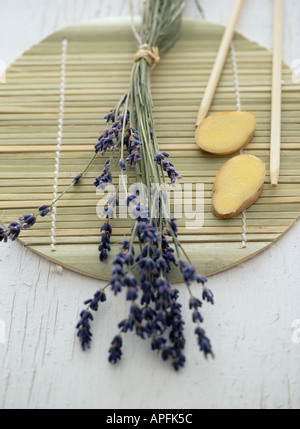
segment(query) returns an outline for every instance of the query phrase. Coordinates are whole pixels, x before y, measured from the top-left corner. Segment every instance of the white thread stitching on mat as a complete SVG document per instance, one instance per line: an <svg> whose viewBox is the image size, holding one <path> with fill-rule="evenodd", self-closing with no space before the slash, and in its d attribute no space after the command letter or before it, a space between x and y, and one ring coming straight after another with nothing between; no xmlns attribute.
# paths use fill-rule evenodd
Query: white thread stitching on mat
<svg viewBox="0 0 300 429"><path fill-rule="evenodd" d="M67 39L62 40L61 55L61 72L60 95L59 117L58 122L58 133L56 150L55 169L54 174L53 197L53 201L57 200L58 194L58 185L59 171L60 157L62 141L64 110L65 87L66 65L67 43L68 45ZM57 249L55 248L56 242L56 216L57 212L56 207L57 204L55 203L52 209L52 213L51 214L52 218L51 227L51 249L53 252Z"/></svg>
<svg viewBox="0 0 300 429"><path fill-rule="evenodd" d="M235 49L234 45L232 42L231 47L232 66L233 68L234 82L236 98L236 103L237 109L240 113L241 109L241 103L240 90L239 83L238 72ZM245 248L247 247L247 219L246 212L245 210L242 214L242 230L243 228L242 237L242 247ZM240 149L240 154L242 154L244 150Z"/></svg>

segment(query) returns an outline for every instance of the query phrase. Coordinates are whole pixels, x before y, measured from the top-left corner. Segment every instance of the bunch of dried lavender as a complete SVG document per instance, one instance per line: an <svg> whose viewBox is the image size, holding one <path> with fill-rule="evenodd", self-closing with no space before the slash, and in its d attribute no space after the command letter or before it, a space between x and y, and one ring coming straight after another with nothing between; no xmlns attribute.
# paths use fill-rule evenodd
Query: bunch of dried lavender
<svg viewBox="0 0 300 429"><path fill-rule="evenodd" d="M142 23L139 31L132 25L138 49L132 70L129 90L113 110L106 115L107 127L100 136L96 145L94 154L83 172L76 176L72 182L58 198L48 205L41 206L36 214L22 215L17 222L10 223L7 228L0 228L0 241L16 240L22 229L28 229L35 225L38 216L43 217L50 213L56 202L66 194L71 187L76 186L99 155L109 155L102 172L95 180L94 185L98 188L104 190L113 182L110 168L114 159L120 167L120 175L125 176L130 168L136 172L137 191L126 197L126 203L135 219L130 240L123 240L120 251L113 260L111 281L104 288L96 292L93 298L85 302L86 308L82 311L77 326L78 334L83 350L90 347L92 336L90 323L93 319L92 311L97 311L100 303L106 301L105 289L110 286L115 295L126 289L126 299L131 303L128 318L120 322L118 335L113 339L109 352L109 361L115 363L121 358L122 335L128 331L135 331L142 339L151 338L151 348L158 351L163 359L170 361L176 371L184 365L185 359L183 352L185 344L184 331L184 323L181 313L181 305L178 301L179 291L171 287L169 276L172 269L179 269L190 294L189 308L193 311L191 320L198 325L195 331L200 349L206 357L213 354L210 342L201 326L203 319L199 309L204 301L214 304L212 292L206 287L207 278L198 274L178 239L176 220L169 215L167 205L167 197L164 191L165 175L174 184L179 175L166 152L159 152L152 111L152 104L150 82L151 68L160 61L159 54L173 46L179 36L183 9L185 5L185 0L146 0ZM112 221L119 199L118 190L108 200L102 216L106 219L100 230L101 241L99 247L101 263L106 260L111 249ZM190 286L194 281L202 285L202 300L193 296Z"/></svg>
<svg viewBox="0 0 300 429"><path fill-rule="evenodd" d="M206 357L213 354L210 342L201 326L203 318L199 310L205 300L213 304L213 294L206 286L206 277L197 274L178 238L176 220L168 216L167 199L164 189L166 175L173 185L180 176L169 159L169 153L159 152L152 111L150 80L151 68L160 60L158 55L173 45L179 36L182 12L186 2L182 0L151 0L146 2L142 24L139 32L133 27L138 49L132 70L130 88L117 107L109 112L105 119L112 125L100 137L95 149L103 154L109 151L111 155L105 164L103 172L95 181L95 186L104 189L112 182L110 166L115 156L122 175L126 174L126 169L133 168L136 173L136 182L146 186L138 186L135 194L127 195L126 203L135 219L130 240L123 240L120 251L113 260L112 276L108 285L85 303L87 307L81 314L77 328L83 349L90 347L92 337L90 323L93 318L91 311L97 311L99 302L107 300L104 289L110 286L115 295L126 289L126 300L131 303L128 318L119 323L119 334L113 339L109 352L109 361L115 363L122 357L122 335L128 331L133 331L143 339L151 338L151 349L159 352L163 360L170 361L176 371L184 365L185 357L183 352L185 344L184 331L184 323L181 313L181 305L178 301L179 291L171 287L169 276L172 269L179 269L190 294L189 306L192 311L192 319L197 325L195 331L200 349ZM119 197L117 192L109 201L103 213L106 221L101 228L100 261L107 260L112 232L111 222ZM202 300L193 296L190 286L194 281L202 285Z"/></svg>

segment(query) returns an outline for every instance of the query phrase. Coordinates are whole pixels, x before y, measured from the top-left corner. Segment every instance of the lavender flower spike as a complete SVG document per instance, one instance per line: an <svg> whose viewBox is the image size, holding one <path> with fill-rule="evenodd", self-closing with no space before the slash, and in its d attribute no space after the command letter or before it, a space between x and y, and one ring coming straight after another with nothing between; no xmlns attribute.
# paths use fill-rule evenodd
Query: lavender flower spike
<svg viewBox="0 0 300 429"><path fill-rule="evenodd" d="M81 344L82 348L84 351L88 348L90 348L90 344L92 339L92 334L90 330L90 323L93 319L91 312L87 310L83 310L80 314L81 319L80 320L76 326L78 330L77 336L79 337Z"/></svg>
<svg viewBox="0 0 300 429"><path fill-rule="evenodd" d="M105 261L108 257L108 252L110 252L111 251L110 240L112 232L112 228L108 221L106 221L100 230L101 240L101 242L98 249L100 253L99 257L101 262Z"/></svg>
<svg viewBox="0 0 300 429"><path fill-rule="evenodd" d="M104 190L106 189L107 185L112 183L112 176L110 172L109 171L110 167L110 163L111 162L107 161L103 170L103 173L95 179L94 184L95 187L99 189Z"/></svg>
<svg viewBox="0 0 300 429"><path fill-rule="evenodd" d="M121 359L122 353L121 349L122 345L122 340L121 336L116 336L113 340L111 344L111 346L109 350L109 362L114 363L114 364L118 362L117 361Z"/></svg>
<svg viewBox="0 0 300 429"><path fill-rule="evenodd" d="M86 301L84 304L89 306L84 310L80 314L80 319L76 327L78 331L77 335L80 340L82 348L84 351L89 348L92 340L92 336L90 324L90 321L93 321L93 316L89 309L94 311L98 311L99 303L106 301L106 295L103 288L95 293L93 298Z"/></svg>
<svg viewBox="0 0 300 429"><path fill-rule="evenodd" d="M198 340L198 344L200 348L200 349L204 354L206 359L209 354L213 357L214 357L214 354L211 346L210 341L205 335L205 331L201 328L199 327L195 329L195 333L197 336Z"/></svg>

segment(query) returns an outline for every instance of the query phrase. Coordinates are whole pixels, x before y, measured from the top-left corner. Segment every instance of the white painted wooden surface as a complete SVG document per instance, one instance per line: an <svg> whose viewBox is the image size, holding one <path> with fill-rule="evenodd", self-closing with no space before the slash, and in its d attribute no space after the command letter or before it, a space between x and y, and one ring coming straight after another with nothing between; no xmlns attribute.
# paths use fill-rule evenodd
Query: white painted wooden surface
<svg viewBox="0 0 300 429"><path fill-rule="evenodd" d="M300 344L292 341L292 322L300 319L300 223L298 222L280 241L253 259L234 268L210 278L209 282L216 298L215 308L205 308L205 326L213 342L216 357L214 361L204 361L197 348L189 310L184 306L187 344L186 353L188 359L185 369L177 374L149 350L149 344L130 334L125 338L123 362L113 367L107 361L107 351L118 322L127 312L123 296L115 298L109 294L109 300L100 310L93 326L94 340L92 350L83 354L77 341L74 328L83 301L92 295L99 286L99 282L65 270L60 274L54 265L39 257L17 243L0 246L0 275L1 281L0 310L0 408L236 408L300 408ZM67 25L99 16L128 15L128 5L126 0L10 0L0 0L0 57L8 64L29 47L54 31ZM272 0L246 0L238 28L239 32L267 47L272 47ZM286 0L284 23L284 59L289 65L300 56L300 4L299 0ZM233 0L201 0L208 21L226 24ZM189 0L185 15L192 17L198 16L193 0ZM181 302L188 303L188 293L182 287ZM6 327L6 343L1 345L4 323ZM294 339L300 338L295 331Z"/></svg>

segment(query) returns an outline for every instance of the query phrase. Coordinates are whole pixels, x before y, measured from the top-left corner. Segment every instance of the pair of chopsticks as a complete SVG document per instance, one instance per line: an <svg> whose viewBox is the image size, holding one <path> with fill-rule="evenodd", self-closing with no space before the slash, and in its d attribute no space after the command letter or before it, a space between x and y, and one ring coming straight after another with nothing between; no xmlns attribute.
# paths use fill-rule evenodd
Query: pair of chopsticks
<svg viewBox="0 0 300 429"><path fill-rule="evenodd" d="M272 186L277 186L279 177L280 159L281 123L281 106L282 52L282 41L283 27L282 23L283 9L283 0L274 0L273 50L273 66L272 89L272 105L271 128L270 170L271 182ZM235 1L227 27L224 33L214 66L204 95L199 110L196 123L196 128L200 125L205 118L208 112L219 81L221 76L228 53L234 34L236 26L244 1L245 0L235 0Z"/></svg>

